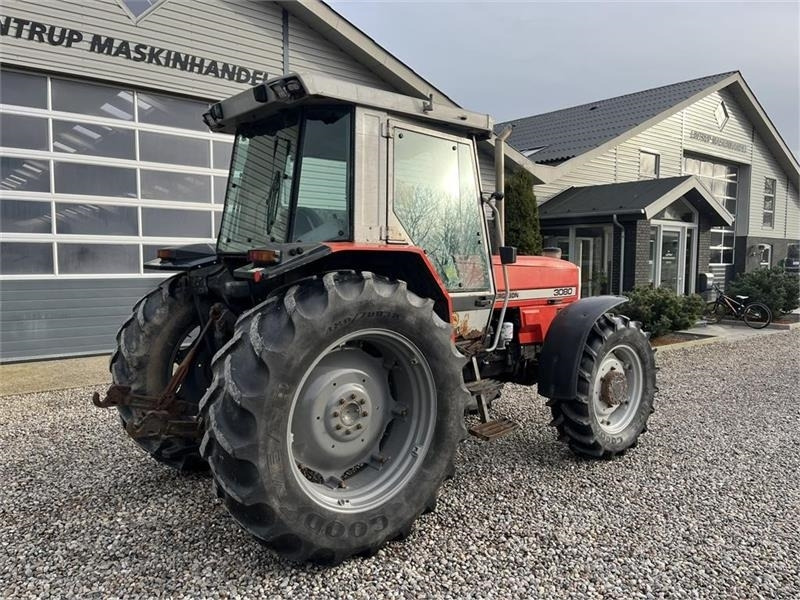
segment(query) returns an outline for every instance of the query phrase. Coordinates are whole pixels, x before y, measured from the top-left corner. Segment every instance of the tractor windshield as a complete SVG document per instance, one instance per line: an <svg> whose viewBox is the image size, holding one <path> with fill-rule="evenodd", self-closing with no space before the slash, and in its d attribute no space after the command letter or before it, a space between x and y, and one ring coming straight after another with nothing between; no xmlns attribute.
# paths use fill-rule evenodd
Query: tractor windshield
<svg viewBox="0 0 800 600"><path fill-rule="evenodd" d="M314 107L293 110L243 128L237 135L234 149L218 243L219 253L240 253L269 242L319 242L350 239L350 226L352 147L352 109L348 107Z"/></svg>

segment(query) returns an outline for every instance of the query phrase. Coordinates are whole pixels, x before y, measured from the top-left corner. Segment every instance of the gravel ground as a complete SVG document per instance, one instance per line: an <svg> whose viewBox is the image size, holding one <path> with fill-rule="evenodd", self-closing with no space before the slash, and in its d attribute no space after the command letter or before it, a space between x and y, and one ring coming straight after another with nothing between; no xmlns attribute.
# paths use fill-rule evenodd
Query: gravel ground
<svg viewBox="0 0 800 600"><path fill-rule="evenodd" d="M87 388L0 398L0 597L259 597L393 597L756 598L800 598L800 453L799 357L800 331L660 353L658 408L639 446L620 459L601 463L576 460L556 440L543 405L527 388L508 386L497 412L521 421L517 434L486 445L470 440L461 446L457 477L443 487L437 512L422 517L408 541L391 543L372 559L356 559L331 569L289 565L274 557L242 532L211 493L209 478L180 476L152 462L125 438L112 413L92 408Z"/></svg>

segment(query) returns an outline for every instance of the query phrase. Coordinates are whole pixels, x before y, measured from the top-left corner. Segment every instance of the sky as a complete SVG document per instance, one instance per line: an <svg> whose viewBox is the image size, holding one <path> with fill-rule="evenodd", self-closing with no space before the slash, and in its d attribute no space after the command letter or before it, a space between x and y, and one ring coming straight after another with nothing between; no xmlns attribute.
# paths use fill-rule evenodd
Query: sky
<svg viewBox="0 0 800 600"><path fill-rule="evenodd" d="M771 3L765 2L592 2L372 2L345 0L328 0L332 7L453 100L471 110L490 113L498 122L545 112L721 72L739 70L796 157L800 155L800 2Z"/></svg>

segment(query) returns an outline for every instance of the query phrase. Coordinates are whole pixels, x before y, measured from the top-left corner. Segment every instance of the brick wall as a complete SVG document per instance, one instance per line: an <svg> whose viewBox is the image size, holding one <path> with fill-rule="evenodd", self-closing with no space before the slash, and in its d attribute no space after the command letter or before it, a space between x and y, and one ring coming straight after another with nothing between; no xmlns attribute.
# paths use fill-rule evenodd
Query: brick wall
<svg viewBox="0 0 800 600"><path fill-rule="evenodd" d="M708 216L702 213L699 215L698 232L698 257L697 273L709 273L710 251L711 236L710 229L710 220Z"/></svg>
<svg viewBox="0 0 800 600"><path fill-rule="evenodd" d="M625 229L625 234L623 290L628 291L635 287L649 285L650 281L650 223L646 218L633 221L621 222ZM613 278L611 292L615 294L619 292L619 280L620 266L619 261L621 242L621 230L615 226L613 240Z"/></svg>
<svg viewBox="0 0 800 600"><path fill-rule="evenodd" d="M630 290L635 287L649 285L651 269L650 260L650 249L651 223L645 219L640 219L635 221L622 223L625 227L626 237L625 248L624 291ZM709 218L704 215L700 215L698 230L697 274L709 272L710 246L711 239ZM614 228L614 258L613 262L614 274L612 292L618 294L619 276L619 267L620 233L619 228ZM783 251L784 257L786 251L784 246Z"/></svg>
<svg viewBox="0 0 800 600"><path fill-rule="evenodd" d="M771 266L777 266L779 262L786 257L789 243L797 243L798 240L793 240L770 238L741 236L736 238L735 245L735 251L734 268L736 273L749 272L760 267L760 254L757 250L758 244L767 244L772 246Z"/></svg>
<svg viewBox="0 0 800 600"><path fill-rule="evenodd" d="M631 223L630 234L632 243L629 248L626 248L626 253L631 264L630 274L626 273L625 281L626 289L632 289L633 287L646 286L650 284L650 275L651 271L650 260L650 247L651 225L649 221L645 219L641 219Z"/></svg>

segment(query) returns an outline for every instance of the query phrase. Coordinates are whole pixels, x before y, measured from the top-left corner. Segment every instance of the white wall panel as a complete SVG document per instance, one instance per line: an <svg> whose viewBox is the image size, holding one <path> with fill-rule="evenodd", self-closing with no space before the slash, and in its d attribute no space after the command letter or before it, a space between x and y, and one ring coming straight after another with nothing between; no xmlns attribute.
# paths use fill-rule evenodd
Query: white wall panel
<svg viewBox="0 0 800 600"><path fill-rule="evenodd" d="M294 16L289 16L289 70L299 70L316 72L382 89L391 90L388 84L344 52Z"/></svg>
<svg viewBox="0 0 800 600"><path fill-rule="evenodd" d="M785 213L785 239L796 240L800 239L800 198L798 195L798 190L793 185L789 184L787 191L787 197Z"/></svg>
<svg viewBox="0 0 800 600"><path fill-rule="evenodd" d="M753 144L753 154L751 176L749 219L748 236L772 238L785 238L787 231L787 207L788 195L786 175L766 147L760 136L756 135ZM766 178L776 179L776 185L774 227L763 227L764 187Z"/></svg>
<svg viewBox="0 0 800 600"><path fill-rule="evenodd" d="M26 26L20 39L15 37L15 24L11 25L10 35L3 36L0 48L0 60L5 63L100 79L210 99L219 99L241 90L249 84L127 59L122 55L116 56L90 51L92 34L112 37L118 42L123 40L176 51L215 61L231 63L252 70L262 70L274 76L283 73L282 13L280 7L270 2L260 2L209 0L168 0L135 24L115 0L68 0L37 2L26 0L5 0L2 7L2 18L14 17L75 30L83 33L83 39L70 47L58 46L28 38L30 25ZM166 55L162 53L158 59L163 61Z"/></svg>

